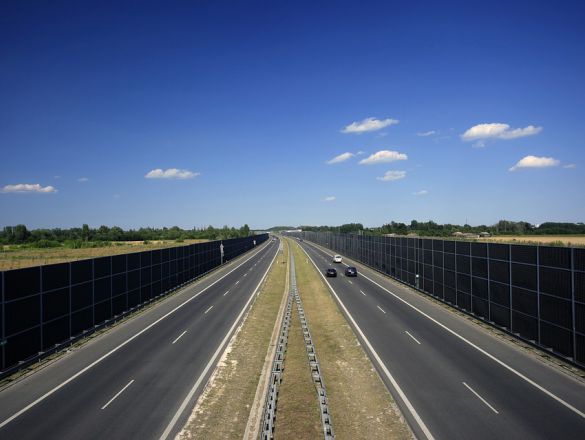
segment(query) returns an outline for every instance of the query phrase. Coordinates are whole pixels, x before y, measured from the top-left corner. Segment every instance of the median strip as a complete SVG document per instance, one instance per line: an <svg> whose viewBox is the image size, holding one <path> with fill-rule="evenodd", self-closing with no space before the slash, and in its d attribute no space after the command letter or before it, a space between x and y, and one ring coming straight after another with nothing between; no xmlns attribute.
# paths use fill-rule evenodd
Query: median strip
<svg viewBox="0 0 585 440"><path fill-rule="evenodd" d="M293 245L296 259L297 284L307 318L311 325L311 333L319 358L320 366L327 383L328 403L335 429L335 437L339 439L413 439L413 434L404 420L386 387L330 293L319 273L308 258L297 245Z"/></svg>
<svg viewBox="0 0 585 440"><path fill-rule="evenodd" d="M323 376L309 328L303 305L297 286L294 255L291 255L291 284L289 296L290 309L295 309L297 313L289 309L288 315L293 314L288 340L284 370L284 374L280 374L282 384L278 394L278 411L273 437L268 429L260 436L264 440L283 438L308 439L318 438L333 439L333 428Z"/></svg>
<svg viewBox="0 0 585 440"><path fill-rule="evenodd" d="M284 295L287 264L276 264L287 261L287 254L279 254L247 315L238 328L219 362L218 366L198 400L186 424L177 436L177 439L214 438L241 440L246 428L249 416L254 404L256 392L270 344L270 340L281 302Z"/></svg>

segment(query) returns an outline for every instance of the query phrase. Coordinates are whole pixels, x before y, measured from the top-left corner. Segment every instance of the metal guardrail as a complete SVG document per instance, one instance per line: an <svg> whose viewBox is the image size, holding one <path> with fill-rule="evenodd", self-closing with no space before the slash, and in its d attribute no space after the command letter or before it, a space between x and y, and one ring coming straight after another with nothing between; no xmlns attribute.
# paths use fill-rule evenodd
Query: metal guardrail
<svg viewBox="0 0 585 440"><path fill-rule="evenodd" d="M315 350L302 303L296 284L296 278L294 274L294 256L291 260L292 269L291 290L296 303L301 325L313 382L316 388L319 402L321 421L325 440L331 440L335 438L334 435L326 390L320 367Z"/></svg>
<svg viewBox="0 0 585 440"><path fill-rule="evenodd" d="M290 277L291 288L288 295L286 307L272 369L270 381L265 403L262 426L259 436L260 440L273 440L277 406L278 390L282 380L283 366L288 339L288 333L290 328L293 300L296 304L300 321L312 378L316 389L319 403L321 421L325 440L334 440L334 435L328 403L327 395L324 382L305 314L301 299L297 289L294 256L291 252L290 257L291 266Z"/></svg>
<svg viewBox="0 0 585 440"><path fill-rule="evenodd" d="M270 381L266 396L262 420L262 426L259 433L259 440L274 440L274 430L276 415L276 411L279 388L282 380L283 367L287 345L291 320L293 299L292 288L288 294L284 317L281 326L275 354L270 375ZM291 280L294 276L294 268L291 272Z"/></svg>

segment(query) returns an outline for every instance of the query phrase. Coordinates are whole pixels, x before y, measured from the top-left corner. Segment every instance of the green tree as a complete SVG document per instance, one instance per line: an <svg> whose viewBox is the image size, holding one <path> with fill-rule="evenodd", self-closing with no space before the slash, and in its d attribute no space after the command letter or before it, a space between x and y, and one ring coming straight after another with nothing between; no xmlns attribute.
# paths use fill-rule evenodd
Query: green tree
<svg viewBox="0 0 585 440"><path fill-rule="evenodd" d="M30 233L27 229L25 225L21 224L17 225L13 228L13 233L14 241L17 243L21 243L26 242L29 237L30 237Z"/></svg>
<svg viewBox="0 0 585 440"><path fill-rule="evenodd" d="M88 240L89 242L90 234L90 229L88 225L89 224L83 224L82 227L82 239L87 242Z"/></svg>
<svg viewBox="0 0 585 440"><path fill-rule="evenodd" d="M247 224L243 224L245 225L241 227L239 233L240 231L240 236L245 237L249 236L250 234L250 229L248 225Z"/></svg>

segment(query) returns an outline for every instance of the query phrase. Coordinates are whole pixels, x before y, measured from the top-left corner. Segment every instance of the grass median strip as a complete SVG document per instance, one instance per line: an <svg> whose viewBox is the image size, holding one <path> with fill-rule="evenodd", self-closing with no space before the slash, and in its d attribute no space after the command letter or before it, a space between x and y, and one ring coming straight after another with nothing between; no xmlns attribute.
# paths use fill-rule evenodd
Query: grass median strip
<svg viewBox="0 0 585 440"><path fill-rule="evenodd" d="M310 370L301 326L296 304L294 301L293 306L282 380L279 391L274 439L283 439L308 440L322 438L323 434L317 397Z"/></svg>
<svg viewBox="0 0 585 440"><path fill-rule="evenodd" d="M301 297L323 374L326 381L330 410L334 424L336 439L413 439L412 434L385 386L343 315L327 289L320 276L296 243L292 245L296 261L297 286ZM287 357L285 368L290 368ZM282 395L279 399L279 404L284 399ZM276 420L281 416L280 411Z"/></svg>
<svg viewBox="0 0 585 440"><path fill-rule="evenodd" d="M272 333L284 293L288 261L286 243L284 251L278 255L266 281L243 323L238 330L219 365L198 401L186 425L177 436L178 439L241 439L246 427L258 384L264 364Z"/></svg>

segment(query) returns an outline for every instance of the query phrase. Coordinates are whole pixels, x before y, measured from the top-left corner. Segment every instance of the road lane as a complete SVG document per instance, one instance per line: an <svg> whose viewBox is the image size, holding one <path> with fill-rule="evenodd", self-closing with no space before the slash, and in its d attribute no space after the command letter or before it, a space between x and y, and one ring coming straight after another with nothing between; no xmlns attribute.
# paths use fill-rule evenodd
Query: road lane
<svg viewBox="0 0 585 440"><path fill-rule="evenodd" d="M585 420L579 415L454 336L365 278L363 274L371 275L368 269L357 267L363 273L352 279L354 284L345 283L343 276L328 280L339 297L410 399L433 435L439 438L575 438L585 432ZM538 370L539 381L545 376L545 385L553 383L555 389L572 389L562 396L579 410L585 408L585 389L581 383L557 371L495 338L471 323L443 310L435 311L441 307L419 296L418 303L427 302L425 312L438 315L448 326L455 322L457 328L476 327L465 331L472 332L475 343L484 344L496 352L515 351L514 356L505 355L516 363L524 371ZM331 265L332 252L328 254L303 242L304 247L322 270ZM377 276L376 281L411 300L413 295L389 280ZM494 413L461 383L467 382L499 410L500 414ZM415 344L405 331L416 334L421 345ZM380 313L376 308L382 308L387 314Z"/></svg>
<svg viewBox="0 0 585 440"><path fill-rule="evenodd" d="M230 265L232 272L226 271L211 283L202 283L195 288L190 288L190 301L137 337L25 412L0 429L0 438L102 438L106 437L127 438L158 438L180 406L192 385L202 372L235 319L241 311L276 255L278 243L270 243ZM42 379L75 360L78 368L85 363L67 356L39 373L33 375L0 393L0 405L3 417L9 410L14 410L14 405L9 405L11 396L27 394L30 402L43 389ZM83 346L79 352L86 352L87 362L94 360L94 349L112 346L107 341L112 338L117 343L137 329L132 326L122 326L102 336L99 341ZM101 406L120 390L130 380L135 380L130 387L102 411ZM247 277L242 276L259 260L258 267ZM184 331L180 344L170 343ZM158 316L158 311L153 309L145 313ZM145 325L152 321L143 317L140 321ZM226 297L222 294L231 288L231 295ZM164 304L154 308L168 308ZM172 305L177 302L169 298Z"/></svg>

